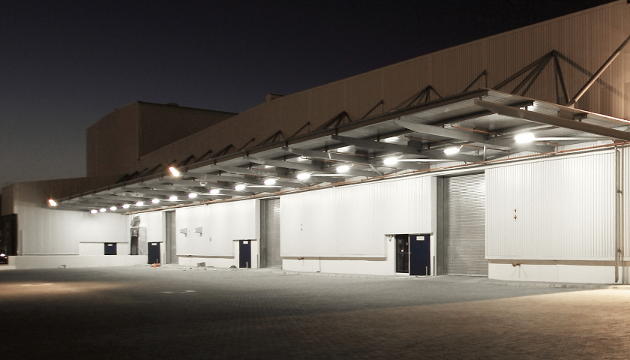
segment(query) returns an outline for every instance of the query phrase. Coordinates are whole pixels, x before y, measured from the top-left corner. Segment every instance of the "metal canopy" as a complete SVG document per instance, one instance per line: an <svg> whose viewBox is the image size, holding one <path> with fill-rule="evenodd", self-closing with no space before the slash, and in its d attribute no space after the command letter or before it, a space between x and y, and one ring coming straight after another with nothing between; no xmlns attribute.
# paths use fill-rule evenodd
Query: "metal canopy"
<svg viewBox="0 0 630 360"><path fill-rule="evenodd" d="M117 206L115 212L122 213L160 209L201 203L271 196L294 191L303 191L342 182L374 178L384 175L393 176L449 166L455 163L476 164L488 160L499 160L523 151L541 154L557 151L559 146L615 140L630 141L629 121L615 118L493 90L481 89L350 122L340 122L333 128L321 129L289 139L282 140L226 155L178 169L181 173L179 177L172 176L169 171L58 200L58 209L95 210ZM518 144L514 136L527 131L534 136L533 143ZM457 148L459 152L451 154L444 152L448 148ZM130 205L125 210L121 205Z"/></svg>

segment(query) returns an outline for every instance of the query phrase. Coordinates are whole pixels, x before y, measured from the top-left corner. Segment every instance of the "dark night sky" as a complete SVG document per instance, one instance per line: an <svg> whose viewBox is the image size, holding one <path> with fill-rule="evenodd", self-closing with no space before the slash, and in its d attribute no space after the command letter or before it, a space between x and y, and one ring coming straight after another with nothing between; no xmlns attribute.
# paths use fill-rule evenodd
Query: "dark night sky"
<svg viewBox="0 0 630 360"><path fill-rule="evenodd" d="M263 102L266 93L289 94L428 53L606 3L611 0L563 0L417 1L369 0L347 1L158 1L19 1L5 0L0 3L0 188L13 182L85 176L85 130L109 112L137 100L160 103L175 102L183 106L241 112Z"/></svg>

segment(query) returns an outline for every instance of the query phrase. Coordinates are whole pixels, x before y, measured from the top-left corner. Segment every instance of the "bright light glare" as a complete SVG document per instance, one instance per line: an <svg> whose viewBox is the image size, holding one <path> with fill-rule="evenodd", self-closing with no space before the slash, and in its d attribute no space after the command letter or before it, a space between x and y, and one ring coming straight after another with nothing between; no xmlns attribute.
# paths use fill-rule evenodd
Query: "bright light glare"
<svg viewBox="0 0 630 360"><path fill-rule="evenodd" d="M310 178L311 177L310 173L306 173L305 172L297 174L296 178L300 180L306 180Z"/></svg>
<svg viewBox="0 0 630 360"><path fill-rule="evenodd" d="M169 201L177 201L178 199L178 197L176 196L170 196L169 199Z"/></svg>
<svg viewBox="0 0 630 360"><path fill-rule="evenodd" d="M211 191L210 189L210 194L213 195L219 195L220 193L220 189L212 189Z"/></svg>
<svg viewBox="0 0 630 360"><path fill-rule="evenodd" d="M399 160L398 159L397 157L388 157L383 160L384 165L385 165L389 166L397 164Z"/></svg>
<svg viewBox="0 0 630 360"><path fill-rule="evenodd" d="M155 204L156 204L160 202L160 200L156 198L155 198L150 201Z"/></svg>
<svg viewBox="0 0 630 360"><path fill-rule="evenodd" d="M346 152L350 151L351 147L350 146L347 146L339 148L338 147L337 152Z"/></svg>
<svg viewBox="0 0 630 360"><path fill-rule="evenodd" d="M264 179L264 184L267 185L275 185L276 183L276 179L266 179L265 181Z"/></svg>
<svg viewBox="0 0 630 360"><path fill-rule="evenodd" d="M112 212L113 211L117 210L117 207L115 206L113 206L109 208Z"/></svg>
<svg viewBox="0 0 630 360"><path fill-rule="evenodd" d="M49 205L54 207L58 205L57 204L53 199L49 199L48 201Z"/></svg>
<svg viewBox="0 0 630 360"><path fill-rule="evenodd" d="M96 209L92 209L90 212L90 213L95 214L98 212Z"/></svg>
<svg viewBox="0 0 630 360"><path fill-rule="evenodd" d="M121 206L123 207L121 208L127 209L131 206L129 204L125 204Z"/></svg>
<svg viewBox="0 0 630 360"><path fill-rule="evenodd" d="M309 159L303 156L301 156L296 159L299 161L306 161Z"/></svg>
<svg viewBox="0 0 630 360"><path fill-rule="evenodd" d="M529 132L523 132L525 133L520 133L515 135L515 141L518 143L530 143L534 141L535 139L535 135Z"/></svg>
<svg viewBox="0 0 630 360"><path fill-rule="evenodd" d="M175 168L171 166L170 168L169 166L169 170L173 176L178 177L182 174Z"/></svg>
<svg viewBox="0 0 630 360"><path fill-rule="evenodd" d="M392 137L390 137L383 140L383 142L392 143L398 141L399 138L396 136Z"/></svg>
<svg viewBox="0 0 630 360"><path fill-rule="evenodd" d="M134 205L139 206L143 206L144 204L144 202L143 201L139 201Z"/></svg>
<svg viewBox="0 0 630 360"><path fill-rule="evenodd" d="M192 199L193 198L195 198L199 195L196 193L191 193L187 196Z"/></svg>
<svg viewBox="0 0 630 360"><path fill-rule="evenodd" d="M341 165L337 167L336 170L339 173L347 173L350 169L351 168L347 165Z"/></svg>
<svg viewBox="0 0 630 360"><path fill-rule="evenodd" d="M233 188L237 191L240 191L245 190L246 186L247 185L242 184L238 184Z"/></svg>
<svg viewBox="0 0 630 360"><path fill-rule="evenodd" d="M449 147L445 149L443 151L446 155L450 155L455 154L459 152L461 147Z"/></svg>
<svg viewBox="0 0 630 360"><path fill-rule="evenodd" d="M106 208L102 208L98 211L102 212L106 212L108 210Z"/></svg>

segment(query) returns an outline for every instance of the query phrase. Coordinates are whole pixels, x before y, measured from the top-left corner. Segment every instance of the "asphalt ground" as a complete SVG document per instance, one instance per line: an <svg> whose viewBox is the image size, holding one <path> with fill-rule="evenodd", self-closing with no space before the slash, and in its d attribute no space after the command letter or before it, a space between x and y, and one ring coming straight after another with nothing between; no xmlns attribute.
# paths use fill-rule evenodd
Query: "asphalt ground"
<svg viewBox="0 0 630 360"><path fill-rule="evenodd" d="M630 359L630 291L607 289L586 290L570 288L498 286L482 279L463 277L401 278L311 276L267 270L219 270L199 268L137 266L139 267L0 271L0 359L329 359L334 358L369 359L413 358L425 359Z"/></svg>

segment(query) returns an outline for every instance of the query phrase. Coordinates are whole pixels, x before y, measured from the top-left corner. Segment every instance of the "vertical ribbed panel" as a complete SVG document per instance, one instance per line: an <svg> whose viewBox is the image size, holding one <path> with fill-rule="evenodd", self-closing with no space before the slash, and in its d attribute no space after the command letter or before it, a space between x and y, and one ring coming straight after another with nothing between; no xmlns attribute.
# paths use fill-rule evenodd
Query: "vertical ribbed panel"
<svg viewBox="0 0 630 360"><path fill-rule="evenodd" d="M386 256L385 241L385 234L432 233L433 229L435 180L428 176L424 177L403 179L305 192L281 197L281 253L282 257L319 256L341 257L346 256Z"/></svg>
<svg viewBox="0 0 630 360"><path fill-rule="evenodd" d="M614 255L615 233L615 168L614 155L611 151L548 159L497 167L486 171L487 198L486 209L486 255L488 259L538 259L561 260L612 260Z"/></svg>
<svg viewBox="0 0 630 360"><path fill-rule="evenodd" d="M621 204L623 217L623 237L624 257L627 259L630 255L630 173L627 172L630 171L630 148L627 147L622 149L621 160L621 172L622 176L621 180L622 188L622 198L623 200Z"/></svg>
<svg viewBox="0 0 630 360"><path fill-rule="evenodd" d="M260 243L261 267L282 267L282 259L280 255L280 220L281 216L280 211L280 199L271 199L269 200L261 200L261 236Z"/></svg>
<svg viewBox="0 0 630 360"><path fill-rule="evenodd" d="M258 213L259 200L247 200L243 201L222 203L176 209L177 247L177 255L224 256L234 256L233 240L244 239L258 239L259 229L257 229L259 212ZM194 229L202 227L202 234L195 233ZM185 228L189 231L187 236L179 231Z"/></svg>
<svg viewBox="0 0 630 360"><path fill-rule="evenodd" d="M488 269L485 253L485 185L484 174L460 176L444 179L444 238L444 268L446 274L471 275L487 275Z"/></svg>

